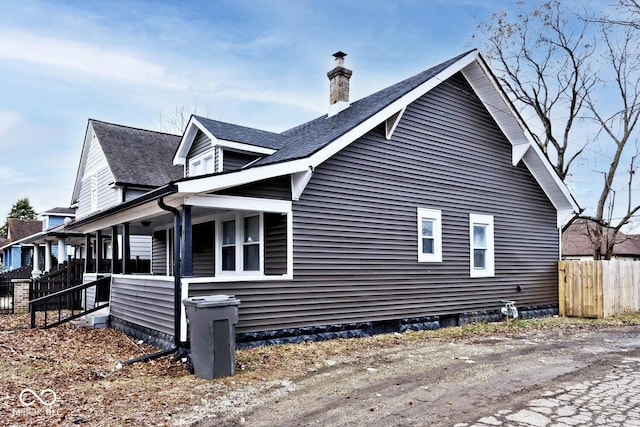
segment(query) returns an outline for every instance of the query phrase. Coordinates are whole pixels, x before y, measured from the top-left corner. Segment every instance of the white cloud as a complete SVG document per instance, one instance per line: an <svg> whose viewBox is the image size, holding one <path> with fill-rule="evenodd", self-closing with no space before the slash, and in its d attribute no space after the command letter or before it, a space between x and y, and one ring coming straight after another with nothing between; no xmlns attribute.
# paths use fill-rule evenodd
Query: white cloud
<svg viewBox="0 0 640 427"><path fill-rule="evenodd" d="M21 122L21 118L19 114L15 112L11 111L0 111L0 136L1 136L17 126Z"/></svg>
<svg viewBox="0 0 640 427"><path fill-rule="evenodd" d="M25 174L16 168L5 166L0 166L0 181L5 185L12 185L26 183L35 181L35 179Z"/></svg>
<svg viewBox="0 0 640 427"><path fill-rule="evenodd" d="M184 89L188 84L169 75L161 65L141 59L133 52L121 49L76 41L67 39L55 38L19 30L0 30L0 61L5 60L38 65L65 72L77 73L99 78L124 82L150 85L176 89Z"/></svg>

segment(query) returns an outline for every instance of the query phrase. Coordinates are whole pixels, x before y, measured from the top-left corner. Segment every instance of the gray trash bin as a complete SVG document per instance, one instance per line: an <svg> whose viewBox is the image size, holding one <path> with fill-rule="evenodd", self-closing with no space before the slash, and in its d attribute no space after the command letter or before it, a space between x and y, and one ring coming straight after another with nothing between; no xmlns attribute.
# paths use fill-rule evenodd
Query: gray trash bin
<svg viewBox="0 0 640 427"><path fill-rule="evenodd" d="M204 297L192 297L182 300L186 310L187 320L190 328L191 358L195 375L201 378L210 379L217 377L235 375L235 325L238 321L238 306L240 301L230 295L212 295Z"/></svg>

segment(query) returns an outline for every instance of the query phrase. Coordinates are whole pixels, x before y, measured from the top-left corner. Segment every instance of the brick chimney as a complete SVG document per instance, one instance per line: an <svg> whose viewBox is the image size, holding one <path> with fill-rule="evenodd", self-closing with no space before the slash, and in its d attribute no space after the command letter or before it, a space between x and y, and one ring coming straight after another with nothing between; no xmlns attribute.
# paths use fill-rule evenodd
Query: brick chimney
<svg viewBox="0 0 640 427"><path fill-rule="evenodd" d="M344 67L344 59L346 53L339 51L333 54L336 64L335 68L327 73L330 83L330 94L329 117L334 115L343 110L349 107L349 81L352 74L352 71Z"/></svg>

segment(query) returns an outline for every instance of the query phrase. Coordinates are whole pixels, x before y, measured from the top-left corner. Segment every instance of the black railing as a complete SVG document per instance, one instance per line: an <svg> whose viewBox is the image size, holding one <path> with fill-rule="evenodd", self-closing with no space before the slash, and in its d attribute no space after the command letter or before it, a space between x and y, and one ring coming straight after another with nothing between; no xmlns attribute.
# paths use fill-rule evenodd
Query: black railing
<svg viewBox="0 0 640 427"><path fill-rule="evenodd" d="M12 283L12 279L0 277L0 315L9 314L13 314L14 310L14 284Z"/></svg>
<svg viewBox="0 0 640 427"><path fill-rule="evenodd" d="M104 277L95 281L73 287L33 300L29 301L30 319L31 328L40 327L46 329L62 324L109 306L109 293L111 277ZM43 312L43 325L37 326L36 312ZM82 302L81 307L77 309L74 302L78 300ZM54 316L54 321L49 324L50 316Z"/></svg>
<svg viewBox="0 0 640 427"><path fill-rule="evenodd" d="M32 271L32 266L26 266L15 269L6 271L0 273L0 278L11 279L30 279Z"/></svg>

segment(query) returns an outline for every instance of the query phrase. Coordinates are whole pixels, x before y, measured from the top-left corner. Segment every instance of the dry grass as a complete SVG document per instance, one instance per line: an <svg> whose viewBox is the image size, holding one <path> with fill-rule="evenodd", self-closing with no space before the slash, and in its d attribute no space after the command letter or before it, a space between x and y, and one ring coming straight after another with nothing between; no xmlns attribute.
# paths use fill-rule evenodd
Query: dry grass
<svg viewBox="0 0 640 427"><path fill-rule="evenodd" d="M233 402L233 397L239 393L259 394L285 381L290 381L334 363L349 363L374 357L378 351L417 345L422 341L451 341L473 339L490 335L514 336L532 329L574 328L598 329L629 324L640 325L640 314L605 320L555 318L497 323L481 323L438 330L381 335L359 339L348 339L254 348L236 351L237 376L212 380L198 379L188 373L185 364L167 357L146 363L140 363L116 369L117 362L156 351L152 346L138 342L112 329L79 329L65 325L48 330L28 330L28 315L0 316L0 408L4 422L10 425L168 425L177 423L197 406L206 407L208 402ZM54 390L59 399L49 408L40 405L24 409L17 398L26 387L38 392L47 389Z"/></svg>

